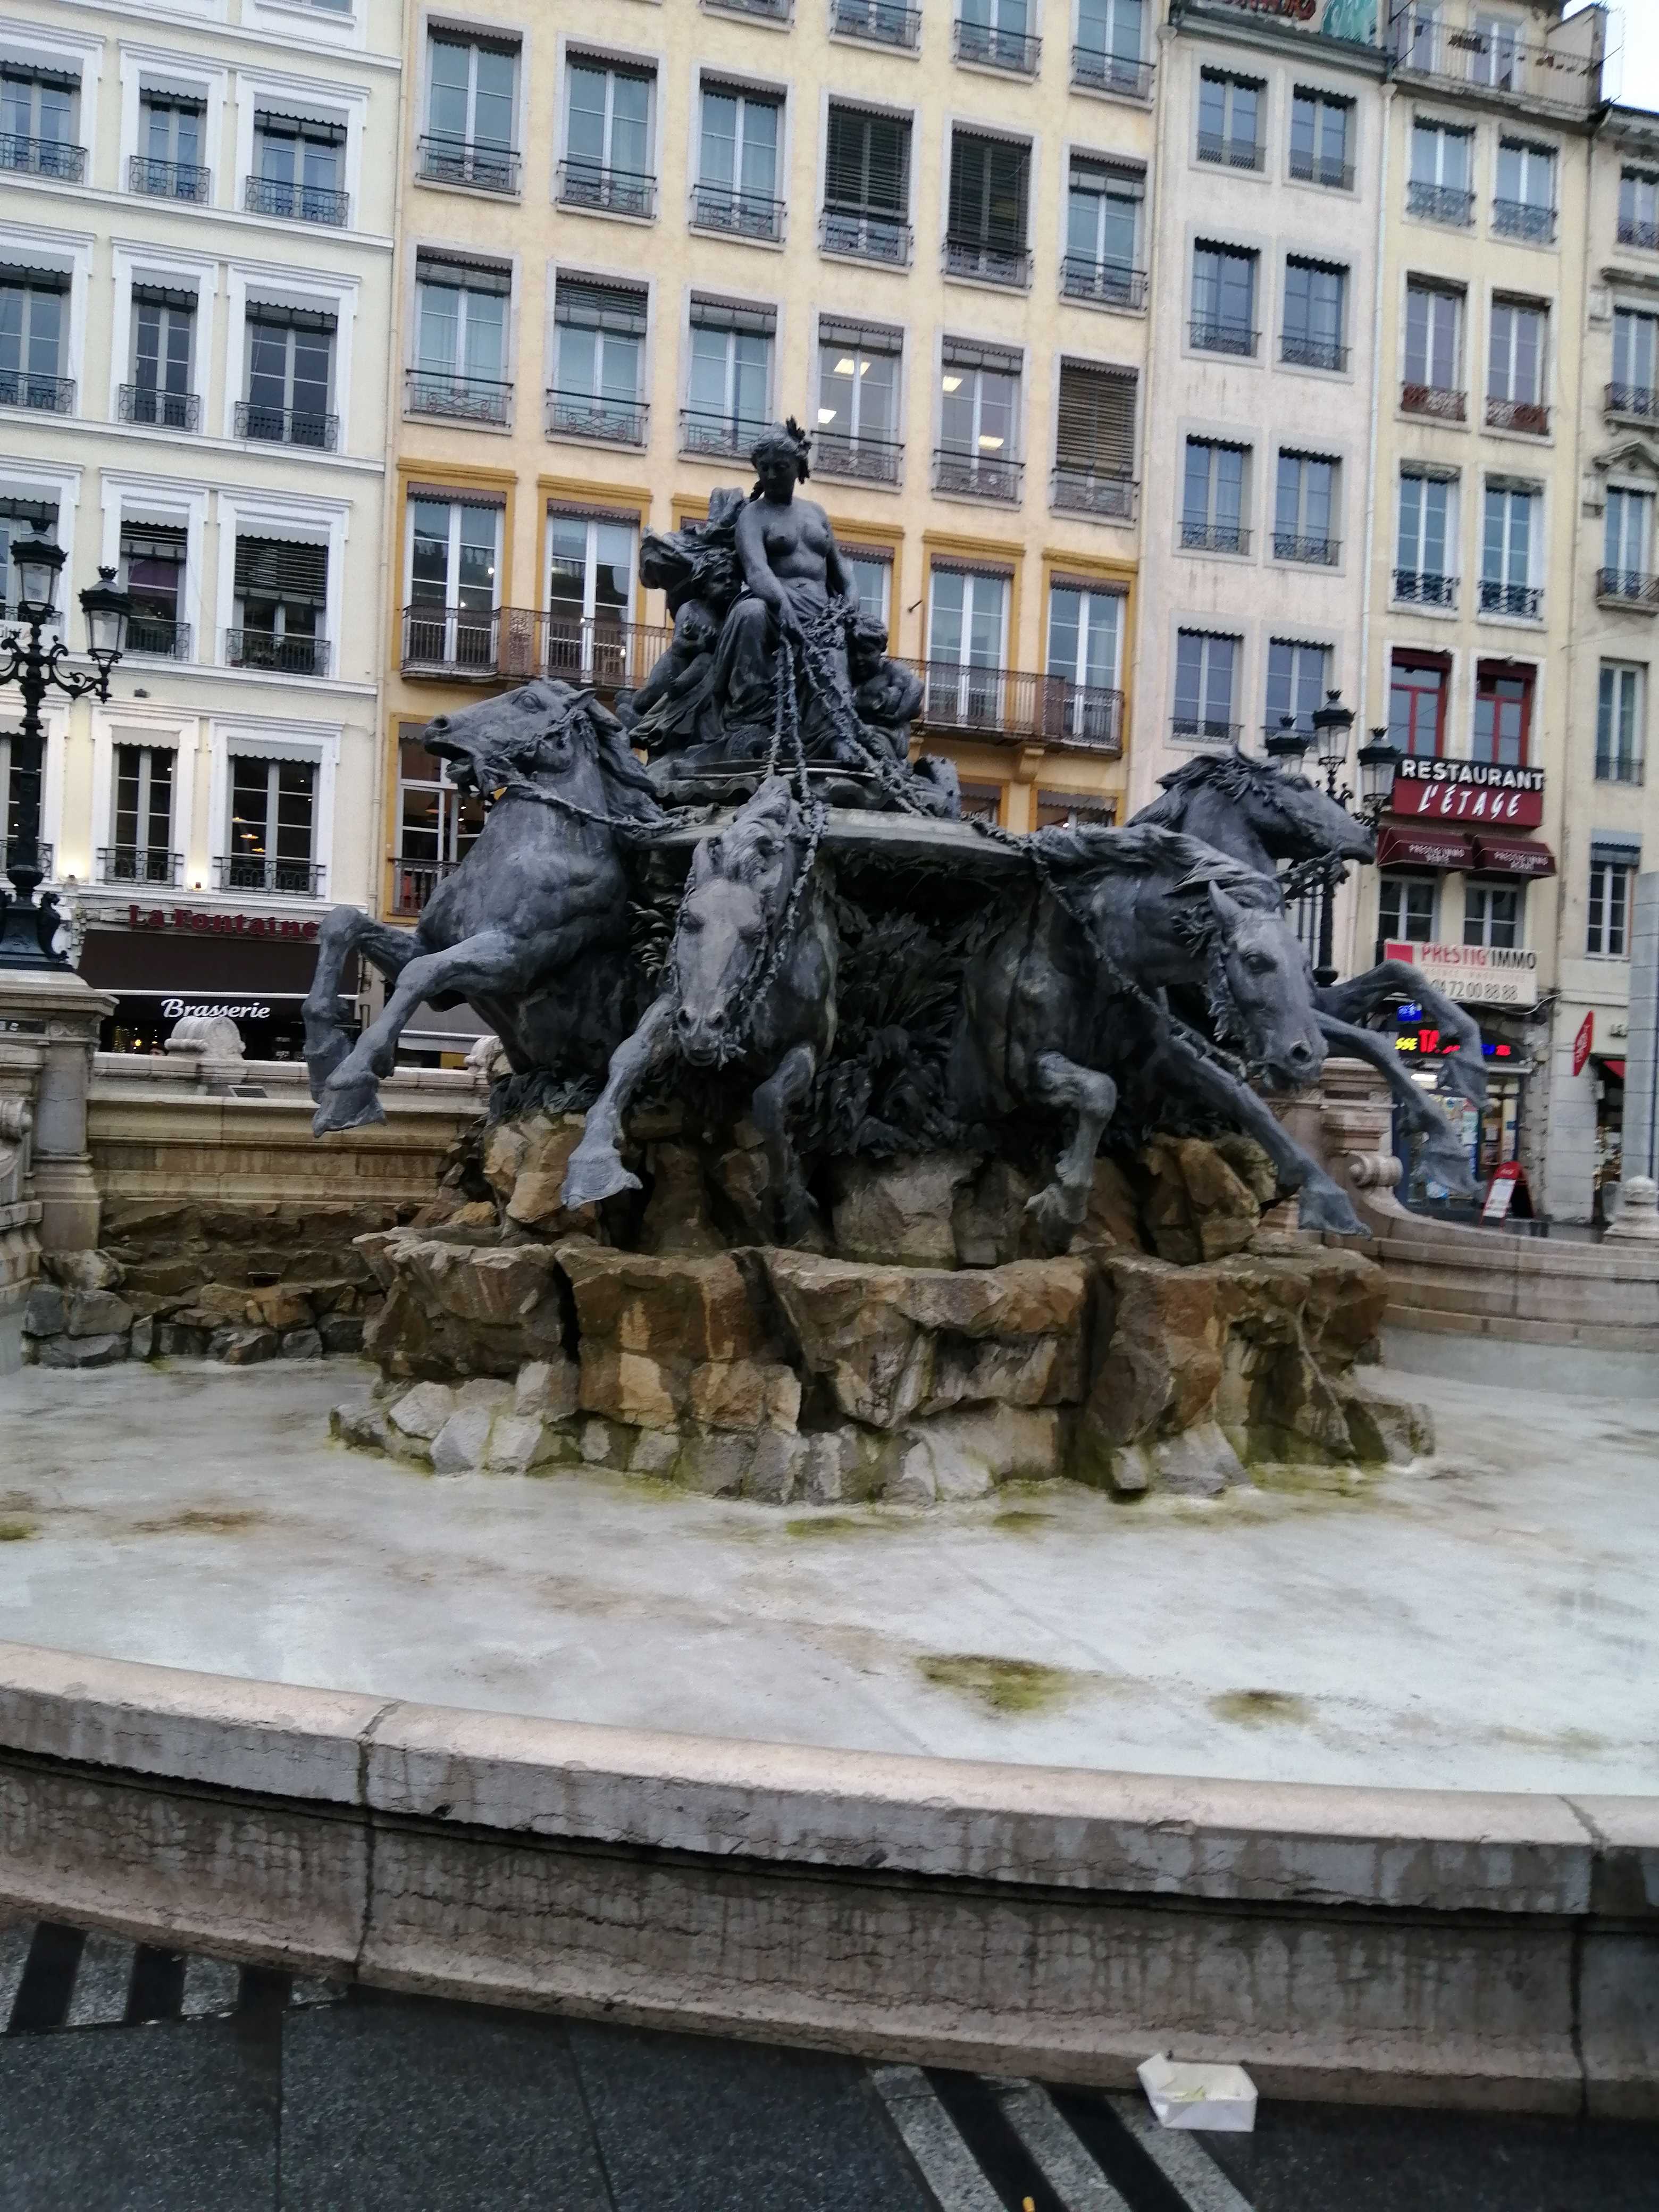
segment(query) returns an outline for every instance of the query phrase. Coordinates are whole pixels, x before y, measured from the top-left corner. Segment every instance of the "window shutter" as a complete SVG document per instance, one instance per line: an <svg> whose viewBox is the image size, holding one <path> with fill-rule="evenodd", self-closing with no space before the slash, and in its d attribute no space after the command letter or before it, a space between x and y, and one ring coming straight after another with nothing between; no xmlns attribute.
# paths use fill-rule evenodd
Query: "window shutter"
<svg viewBox="0 0 1659 2212"><path fill-rule="evenodd" d="M128 559L144 559L183 564L186 559L187 532L184 527L125 523L120 532L120 550Z"/></svg>
<svg viewBox="0 0 1659 2212"><path fill-rule="evenodd" d="M1056 459L1059 465L1127 477L1133 474L1137 380L1135 372L1062 361L1060 380Z"/></svg>
<svg viewBox="0 0 1659 2212"><path fill-rule="evenodd" d="M822 314L818 322L818 338L820 344L838 346L871 355L899 358L903 349L903 331L889 326L870 325L843 317Z"/></svg>
<svg viewBox="0 0 1659 2212"><path fill-rule="evenodd" d="M910 125L907 120L834 104L830 108L824 190L825 204L832 209L903 216L908 208Z"/></svg>
<svg viewBox="0 0 1659 2212"><path fill-rule="evenodd" d="M266 596L320 606L325 602L328 554L326 546L252 538L238 538L235 552L234 583L237 593Z"/></svg>
<svg viewBox="0 0 1659 2212"><path fill-rule="evenodd" d="M347 142L347 131L344 125L302 115L276 111L258 110L255 116L255 131L281 136L298 135L310 143L343 146Z"/></svg>
<svg viewBox="0 0 1659 2212"><path fill-rule="evenodd" d="M949 231L951 237L1008 252L1021 252L1025 249L1030 155L1029 146L958 130L953 136L950 189Z"/></svg>
<svg viewBox="0 0 1659 2212"><path fill-rule="evenodd" d="M647 327L647 295L641 289L560 274L556 280L555 322L567 326L603 331L621 335L644 337Z"/></svg>
<svg viewBox="0 0 1659 2212"><path fill-rule="evenodd" d="M693 295L690 319L693 328L718 331L729 331L770 337L775 333L776 311L771 307Z"/></svg>
<svg viewBox="0 0 1659 2212"><path fill-rule="evenodd" d="M337 318L334 313L321 310L298 309L283 305L248 299L247 318L249 324L269 328L292 329L316 335L333 335L337 330Z"/></svg>
<svg viewBox="0 0 1659 2212"><path fill-rule="evenodd" d="M150 284L134 283L131 289L131 301L134 306L144 305L194 313L198 304L198 295L194 290L168 288Z"/></svg>
<svg viewBox="0 0 1659 2212"><path fill-rule="evenodd" d="M942 365L947 368L978 369L994 373L1019 376L1023 368L1023 356L1018 349L946 337L942 344Z"/></svg>
<svg viewBox="0 0 1659 2212"><path fill-rule="evenodd" d="M1125 198L1144 198L1146 191L1146 172L1141 167L1118 163L1091 156L1073 155L1069 173L1071 189Z"/></svg>
<svg viewBox="0 0 1659 2212"><path fill-rule="evenodd" d="M433 283L485 295L509 297L512 288L511 270L498 264L470 259L460 256L422 252L417 257L416 281Z"/></svg>
<svg viewBox="0 0 1659 2212"><path fill-rule="evenodd" d="M71 289L71 276L67 270L0 263L0 284L19 285L38 292L68 295Z"/></svg>

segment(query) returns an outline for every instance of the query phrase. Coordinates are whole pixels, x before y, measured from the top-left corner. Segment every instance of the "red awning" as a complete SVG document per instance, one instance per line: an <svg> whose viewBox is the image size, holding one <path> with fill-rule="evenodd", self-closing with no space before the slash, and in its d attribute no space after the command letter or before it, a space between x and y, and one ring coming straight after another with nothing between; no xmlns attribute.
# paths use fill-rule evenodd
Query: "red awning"
<svg viewBox="0 0 1659 2212"><path fill-rule="evenodd" d="M1604 1058L1600 1055L1594 1055L1603 1068L1622 1084L1626 1079L1626 1060L1622 1058Z"/></svg>
<svg viewBox="0 0 1659 2212"><path fill-rule="evenodd" d="M1534 840L1484 836L1477 833L1474 841L1477 866L1481 872L1506 873L1530 878L1552 875L1557 871L1554 856L1549 847Z"/></svg>
<svg viewBox="0 0 1659 2212"><path fill-rule="evenodd" d="M1389 824L1380 830L1376 856L1378 866L1416 866L1462 872L1473 866L1473 847L1470 836L1451 830Z"/></svg>

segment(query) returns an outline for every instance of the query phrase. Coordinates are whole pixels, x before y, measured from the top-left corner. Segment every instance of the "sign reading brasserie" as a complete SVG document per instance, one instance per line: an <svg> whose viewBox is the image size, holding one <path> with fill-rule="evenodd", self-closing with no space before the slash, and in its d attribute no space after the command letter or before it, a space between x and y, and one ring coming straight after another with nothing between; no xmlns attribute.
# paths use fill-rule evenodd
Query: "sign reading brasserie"
<svg viewBox="0 0 1659 2212"><path fill-rule="evenodd" d="M1538 1002L1538 952L1524 948L1507 949L1451 943L1390 943L1385 948L1385 957L1409 962L1418 969L1424 981L1459 1002L1529 1008Z"/></svg>
<svg viewBox="0 0 1659 2212"><path fill-rule="evenodd" d="M1452 759L1406 757L1396 768L1389 810L1395 815L1424 817L1470 823L1501 823L1521 828L1539 826L1542 817L1545 775L1543 769Z"/></svg>

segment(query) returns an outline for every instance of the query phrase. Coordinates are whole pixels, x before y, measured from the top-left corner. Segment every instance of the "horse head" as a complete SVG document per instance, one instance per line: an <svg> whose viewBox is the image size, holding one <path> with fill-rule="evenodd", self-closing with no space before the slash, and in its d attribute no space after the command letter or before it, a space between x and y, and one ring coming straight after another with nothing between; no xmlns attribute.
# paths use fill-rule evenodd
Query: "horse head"
<svg viewBox="0 0 1659 2212"><path fill-rule="evenodd" d="M1324 858L1368 862L1375 860L1374 834L1316 784L1302 775L1287 775L1233 749L1203 754L1160 779L1162 795L1135 817L1136 823L1152 823L1197 836L1250 865L1260 866L1261 859L1296 861Z"/></svg>
<svg viewBox="0 0 1659 2212"><path fill-rule="evenodd" d="M1275 1091L1296 1090L1317 1079L1326 1059L1326 1043L1318 1023L1309 958L1265 878L1232 878L1229 889L1212 875L1206 884L1206 908L1200 925L1207 957L1206 988L1216 1026Z"/></svg>
<svg viewBox="0 0 1659 2212"><path fill-rule="evenodd" d="M726 829L701 841L694 856L688 890L680 911L673 954L679 999L675 1037L681 1054L695 1066L714 1066L741 1049L742 1010L754 992L782 927L801 863L805 826L799 806L783 778L766 780Z"/></svg>
<svg viewBox="0 0 1659 2212"><path fill-rule="evenodd" d="M423 736L428 750L450 763L453 779L463 789L476 789L487 797L515 782L550 793L565 787L571 799L595 812L650 827L661 820L659 805L646 772L628 749L622 724L588 691L556 678L544 678L432 720Z"/></svg>

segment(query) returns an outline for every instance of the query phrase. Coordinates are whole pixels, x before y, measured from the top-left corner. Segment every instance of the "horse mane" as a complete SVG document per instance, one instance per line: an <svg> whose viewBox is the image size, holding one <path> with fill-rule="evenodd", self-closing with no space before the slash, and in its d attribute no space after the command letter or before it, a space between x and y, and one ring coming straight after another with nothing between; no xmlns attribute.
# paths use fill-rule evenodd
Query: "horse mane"
<svg viewBox="0 0 1659 2212"><path fill-rule="evenodd" d="M1260 797L1281 812L1280 789L1298 782L1306 787L1306 777L1288 778L1267 763L1252 760L1235 746L1202 753L1159 778L1161 795L1137 813L1133 826L1152 823L1179 830L1198 791L1213 786L1224 799L1235 801Z"/></svg>
<svg viewBox="0 0 1659 2212"><path fill-rule="evenodd" d="M1030 841L1042 864L1054 873L1160 874L1170 878L1174 890L1200 889L1213 882L1247 904L1261 904L1261 890L1272 881L1206 843L1142 816L1125 827L1095 825L1057 826L1037 832Z"/></svg>
<svg viewBox="0 0 1659 2212"><path fill-rule="evenodd" d="M542 679L549 690L562 695L549 700L546 714L530 726L502 726L502 734L482 733L467 738L456 734L428 743L440 756L467 759L479 790L488 796L517 782L537 791L545 787L537 768L537 756L543 739L564 721L582 718L604 787L607 811L643 828L661 827L665 818L658 793L647 772L629 750L622 724L589 693L556 678Z"/></svg>
<svg viewBox="0 0 1659 2212"><path fill-rule="evenodd" d="M726 827L698 842L693 857L691 881L699 885L716 877L746 883L752 881L758 860L761 833L769 832L787 842L800 842L807 833L796 801L786 781L775 775L764 780Z"/></svg>

